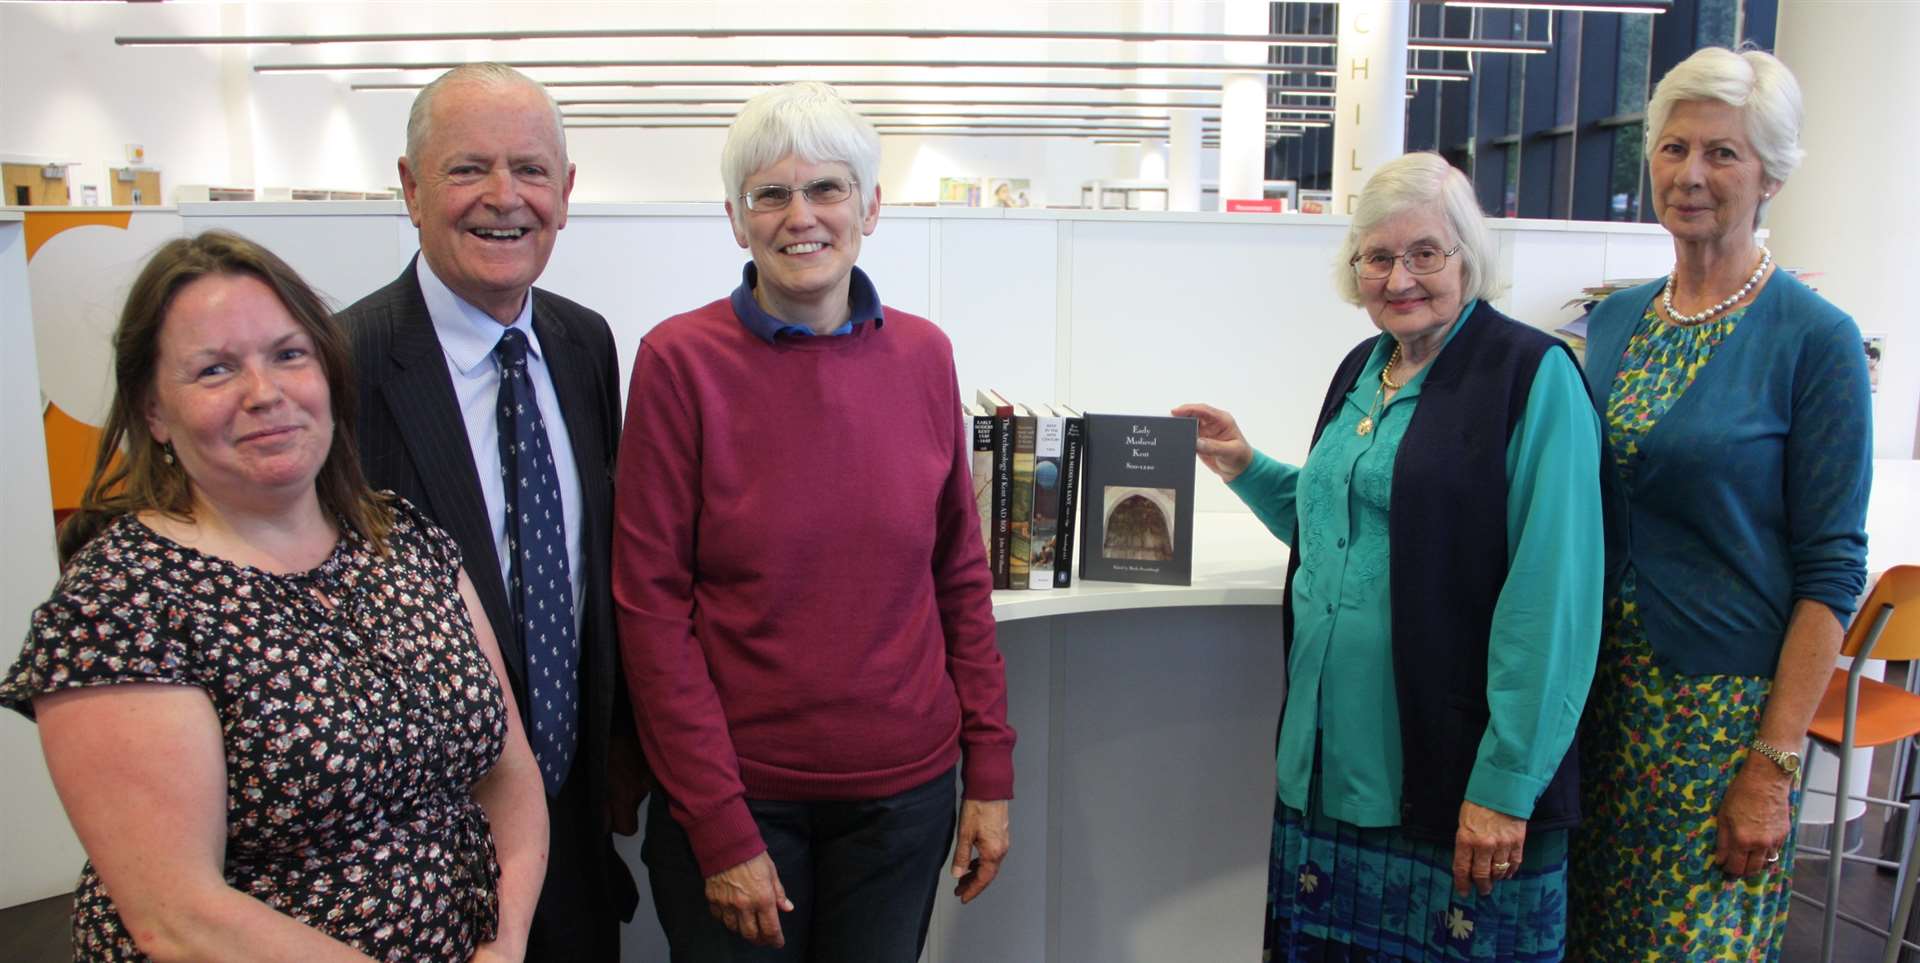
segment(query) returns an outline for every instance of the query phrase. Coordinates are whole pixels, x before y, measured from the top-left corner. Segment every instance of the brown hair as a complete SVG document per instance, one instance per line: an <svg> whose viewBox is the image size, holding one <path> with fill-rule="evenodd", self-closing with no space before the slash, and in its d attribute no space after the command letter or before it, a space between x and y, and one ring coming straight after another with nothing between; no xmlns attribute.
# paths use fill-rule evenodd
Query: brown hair
<svg viewBox="0 0 1920 963"><path fill-rule="evenodd" d="M321 506L382 551L394 520L386 498L368 489L352 437L357 404L347 343L324 302L289 265L261 245L228 231L210 230L195 237L173 240L159 247L133 283L113 337L115 390L92 472L78 508L60 528L59 553L62 565L120 514L152 510L183 519L192 517L191 480L180 466L164 458L148 427L145 410L152 396L161 331L176 295L190 284L207 276L250 276L266 284L312 341L327 382L334 425L331 447L315 481Z"/></svg>

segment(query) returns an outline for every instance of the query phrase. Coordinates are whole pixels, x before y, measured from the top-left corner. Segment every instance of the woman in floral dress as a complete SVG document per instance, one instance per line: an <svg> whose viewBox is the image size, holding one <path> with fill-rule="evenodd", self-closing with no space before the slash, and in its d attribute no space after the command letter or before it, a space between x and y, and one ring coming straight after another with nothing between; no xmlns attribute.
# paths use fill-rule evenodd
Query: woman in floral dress
<svg viewBox="0 0 1920 963"><path fill-rule="evenodd" d="M0 681L0 702L37 720L51 775L88 857L75 895L74 942L77 960L518 960L545 865L544 793L503 679L500 658L451 540L409 505L367 491L345 429L353 423L344 344L322 302L273 254L235 235L211 232L165 244L136 279L115 337L117 392L82 508L62 530L64 572L50 599L36 610L21 658Z"/></svg>
<svg viewBox="0 0 1920 963"><path fill-rule="evenodd" d="M1602 477L1607 520L1608 606L1600 664L1581 738L1584 816L1571 853L1570 956L1593 961L1775 960L1786 928L1800 745L1831 674L1846 622L1864 585L1864 521L1871 467L1870 389L1858 331L1849 317L1776 267L1754 231L1799 159L1800 94L1791 73L1766 53L1707 48L1675 67L1657 87L1647 113L1653 208L1674 239L1676 266L1668 278L1616 294L1596 308L1589 324L1588 386L1607 430Z"/></svg>

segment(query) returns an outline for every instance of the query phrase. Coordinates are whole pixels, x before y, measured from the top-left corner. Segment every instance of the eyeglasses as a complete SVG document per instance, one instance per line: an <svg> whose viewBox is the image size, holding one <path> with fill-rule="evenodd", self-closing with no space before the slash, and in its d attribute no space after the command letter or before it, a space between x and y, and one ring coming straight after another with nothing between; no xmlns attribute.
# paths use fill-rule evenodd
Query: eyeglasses
<svg viewBox="0 0 1920 963"><path fill-rule="evenodd" d="M1408 273L1414 275L1428 275L1436 273L1443 269L1447 261L1459 251L1459 245L1444 251L1436 247L1423 245L1412 248L1400 254L1379 253L1357 254L1350 259L1350 265L1357 276L1363 279L1374 280L1385 279L1391 275L1394 264L1397 260L1404 265Z"/></svg>
<svg viewBox="0 0 1920 963"><path fill-rule="evenodd" d="M753 188L740 195L749 211L756 212L778 211L787 207L796 193L803 194L810 205L832 205L846 201L852 194L856 180L825 176L802 185L764 185Z"/></svg>

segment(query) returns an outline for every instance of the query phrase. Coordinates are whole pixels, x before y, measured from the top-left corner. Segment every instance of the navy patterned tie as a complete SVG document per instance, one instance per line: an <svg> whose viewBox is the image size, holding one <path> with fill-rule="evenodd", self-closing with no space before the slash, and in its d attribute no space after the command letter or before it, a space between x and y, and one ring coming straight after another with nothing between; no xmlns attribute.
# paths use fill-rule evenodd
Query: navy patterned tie
<svg viewBox="0 0 1920 963"><path fill-rule="evenodd" d="M494 349L501 375L497 414L501 463L505 490L510 577L509 594L527 667L530 730L528 736L549 796L557 795L568 773L577 745L578 688L577 681L578 654L564 515L552 452L527 369L527 338L522 331L509 327Z"/></svg>

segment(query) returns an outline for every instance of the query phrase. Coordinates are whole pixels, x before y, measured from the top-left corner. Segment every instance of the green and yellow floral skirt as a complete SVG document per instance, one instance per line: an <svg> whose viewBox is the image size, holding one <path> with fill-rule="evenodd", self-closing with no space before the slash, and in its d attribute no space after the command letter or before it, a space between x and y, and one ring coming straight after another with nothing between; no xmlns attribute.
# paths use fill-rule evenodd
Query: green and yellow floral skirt
<svg viewBox="0 0 1920 963"><path fill-rule="evenodd" d="M1777 961L1789 911L1793 835L1773 870L1751 879L1730 878L1712 863L1717 837L1716 814L1726 789L1744 761L1773 681L1767 677L1723 675L1685 676L1656 665L1633 598L1635 574L1630 570L1609 609L1600 660L1580 737L1584 819L1573 835L1570 866L1569 959L1600 961ZM1796 825L1800 795L1796 788L1791 803Z"/></svg>

